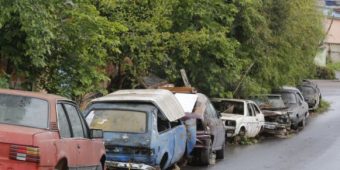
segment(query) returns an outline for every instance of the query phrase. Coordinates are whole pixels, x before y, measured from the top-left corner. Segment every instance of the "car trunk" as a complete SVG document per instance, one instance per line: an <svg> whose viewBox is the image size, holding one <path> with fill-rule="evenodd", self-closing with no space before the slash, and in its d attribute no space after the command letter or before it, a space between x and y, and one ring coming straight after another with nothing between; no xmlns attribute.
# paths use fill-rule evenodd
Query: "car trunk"
<svg viewBox="0 0 340 170"><path fill-rule="evenodd" d="M5 160L9 159L10 152L10 148L16 145L23 146L32 146L34 142L32 137L36 134L43 132L45 130L32 128L4 124L0 124L0 160Z"/></svg>
<svg viewBox="0 0 340 170"><path fill-rule="evenodd" d="M151 157L154 153L154 151L150 149L151 137L151 136L150 132L145 133L141 134L133 133L120 133L114 132L116 133L105 132L107 133L104 133L105 142L105 146L107 154L107 159L111 161L128 162L134 162L151 163Z"/></svg>

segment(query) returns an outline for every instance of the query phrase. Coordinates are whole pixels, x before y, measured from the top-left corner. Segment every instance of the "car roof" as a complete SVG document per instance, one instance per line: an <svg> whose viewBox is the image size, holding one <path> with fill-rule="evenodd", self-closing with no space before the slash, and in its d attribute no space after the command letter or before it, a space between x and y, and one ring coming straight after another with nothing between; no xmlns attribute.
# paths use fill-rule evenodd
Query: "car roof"
<svg viewBox="0 0 340 170"><path fill-rule="evenodd" d="M290 86L284 86L279 89L276 89L272 91L274 92L300 92L300 90L298 88Z"/></svg>
<svg viewBox="0 0 340 170"><path fill-rule="evenodd" d="M49 102L54 101L54 102L58 100L65 100L72 101L64 97L56 95L50 94L45 93L41 92L24 91L20 90L2 89L1 90L0 88L0 92L1 94L16 95L21 96L32 97L41 99L49 101Z"/></svg>
<svg viewBox="0 0 340 170"><path fill-rule="evenodd" d="M252 100L238 99L234 99L220 98L212 98L211 101L216 102L229 101L240 102L244 102L249 103L249 102L253 103L253 101Z"/></svg>
<svg viewBox="0 0 340 170"><path fill-rule="evenodd" d="M169 90L159 89L137 89L132 90L119 90L102 97L92 100L91 103L94 102L94 103L101 102L148 102L152 103L158 107L163 112L165 117L170 121L174 121L181 118L185 116L184 111L181 105L175 97L173 93L172 94Z"/></svg>

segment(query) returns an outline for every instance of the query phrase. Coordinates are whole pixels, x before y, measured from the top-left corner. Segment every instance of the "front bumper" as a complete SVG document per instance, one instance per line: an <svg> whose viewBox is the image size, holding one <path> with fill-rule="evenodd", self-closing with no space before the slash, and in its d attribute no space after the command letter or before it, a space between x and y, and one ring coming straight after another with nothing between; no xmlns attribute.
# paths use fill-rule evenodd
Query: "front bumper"
<svg viewBox="0 0 340 170"><path fill-rule="evenodd" d="M124 162L110 161L106 161L106 166L108 170L118 169L122 169L137 170L156 170L157 168L146 164L140 163L132 163Z"/></svg>
<svg viewBox="0 0 340 170"><path fill-rule="evenodd" d="M235 131L236 131L236 127L232 126L225 126L226 136L228 137L232 137L237 135Z"/></svg>
<svg viewBox="0 0 340 170"><path fill-rule="evenodd" d="M265 122L264 127L264 132L266 132L272 134L281 134L285 132L290 129L291 124L290 123L286 123L282 124L275 122Z"/></svg>

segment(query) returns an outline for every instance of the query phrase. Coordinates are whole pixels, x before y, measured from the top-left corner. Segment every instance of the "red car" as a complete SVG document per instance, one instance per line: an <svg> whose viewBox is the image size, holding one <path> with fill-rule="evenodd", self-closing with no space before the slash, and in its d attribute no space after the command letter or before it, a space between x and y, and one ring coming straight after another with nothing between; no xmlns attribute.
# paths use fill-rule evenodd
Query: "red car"
<svg viewBox="0 0 340 170"><path fill-rule="evenodd" d="M48 94L11 90L6 90L0 89L0 170L55 170L82 169L80 168L102 170L105 162L105 150L102 139L103 131L94 129L90 130L75 103L63 97Z"/></svg>

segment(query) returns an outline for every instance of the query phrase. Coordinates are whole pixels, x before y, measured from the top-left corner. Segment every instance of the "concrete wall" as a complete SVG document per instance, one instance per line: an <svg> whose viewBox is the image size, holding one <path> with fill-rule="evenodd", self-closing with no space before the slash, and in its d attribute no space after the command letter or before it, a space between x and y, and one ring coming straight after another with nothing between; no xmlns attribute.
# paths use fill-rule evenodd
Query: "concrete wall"
<svg viewBox="0 0 340 170"><path fill-rule="evenodd" d="M328 47L329 45L329 49L328 53L333 63L334 62L340 62L340 44L329 44Z"/></svg>

